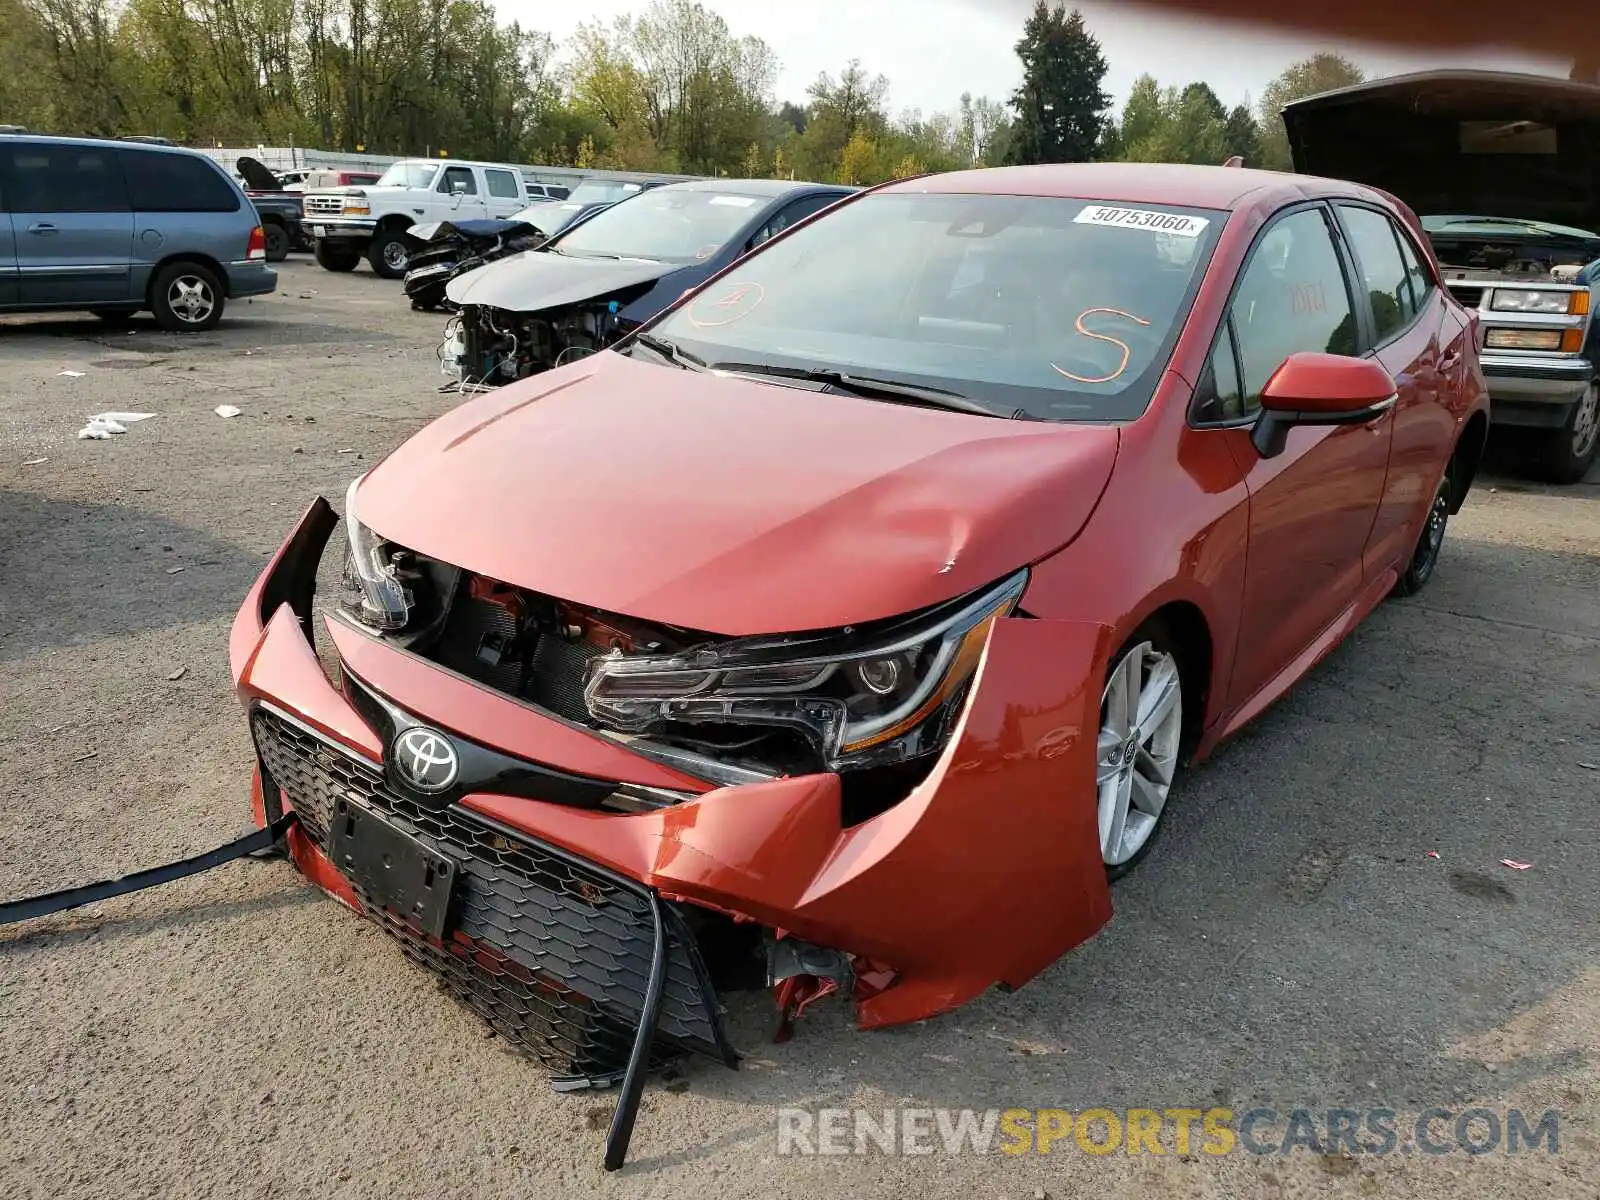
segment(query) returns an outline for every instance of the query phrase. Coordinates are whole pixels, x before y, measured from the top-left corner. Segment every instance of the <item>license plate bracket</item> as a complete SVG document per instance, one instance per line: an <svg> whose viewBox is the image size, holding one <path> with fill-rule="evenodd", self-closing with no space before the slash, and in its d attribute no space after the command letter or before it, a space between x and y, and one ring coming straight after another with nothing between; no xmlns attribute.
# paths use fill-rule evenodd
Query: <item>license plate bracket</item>
<svg viewBox="0 0 1600 1200"><path fill-rule="evenodd" d="M425 934L442 941L449 922L459 864L364 806L346 798L337 800L328 838L328 855L338 870L359 886L377 904L417 923Z"/></svg>
<svg viewBox="0 0 1600 1200"><path fill-rule="evenodd" d="M326 226L319 224L315 224L313 227L313 236L317 238L323 238L327 236Z"/></svg>

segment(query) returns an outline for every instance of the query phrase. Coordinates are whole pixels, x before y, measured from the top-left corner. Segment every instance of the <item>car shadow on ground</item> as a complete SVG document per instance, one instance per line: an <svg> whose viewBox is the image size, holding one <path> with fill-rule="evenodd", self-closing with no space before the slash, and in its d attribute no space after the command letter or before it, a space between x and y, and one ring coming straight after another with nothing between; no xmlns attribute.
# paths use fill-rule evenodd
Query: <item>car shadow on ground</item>
<svg viewBox="0 0 1600 1200"><path fill-rule="evenodd" d="M208 534L137 508L57 499L25 491L0 488L0 614L0 662L17 662L43 651L206 620L233 611L263 566L264 559Z"/></svg>
<svg viewBox="0 0 1600 1200"><path fill-rule="evenodd" d="M1600 662L1600 610L1564 632L1498 621L1500 600L1533 574L1592 598L1600 589L1600 560L1456 538L1430 589L1412 600L1390 600L1285 699L1185 779L1151 859L1112 890L1116 916L1101 934L1012 994L995 990L960 1010L921 1024L866 1035L852 1030L846 1004L826 1000L799 1022L792 1042L772 1045L773 1005L761 992L728 997L732 1040L759 1068L739 1075L696 1063L693 1088L761 1108L760 1120L727 1136L736 1141L771 1135L773 1106L917 1104L951 1108L1112 1107L1350 1108L1452 1106L1570 1068L1577 1052L1559 1048L1489 1065L1452 1049L1463 1040L1504 1026L1573 983L1600 955L1591 861L1595 773L1580 764L1600 762L1600 718L1591 703ZM1036 900L1019 894L1011 921L1027 923ZM1501 858L1534 862L1527 872L1502 866Z"/></svg>

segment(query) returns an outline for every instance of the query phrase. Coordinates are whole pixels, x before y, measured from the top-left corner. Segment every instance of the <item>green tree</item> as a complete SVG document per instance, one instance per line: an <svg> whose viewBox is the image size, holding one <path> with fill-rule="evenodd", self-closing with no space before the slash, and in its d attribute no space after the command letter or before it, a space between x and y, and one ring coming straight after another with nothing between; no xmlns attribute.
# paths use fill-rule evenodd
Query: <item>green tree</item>
<svg viewBox="0 0 1600 1200"><path fill-rule="evenodd" d="M868 73L858 60L851 60L836 80L824 71L808 89L810 104L807 110L805 128L794 147L794 165L802 177L816 179L838 176L846 149L859 132L870 144L888 128L888 120L884 108L889 85L885 76Z"/></svg>
<svg viewBox="0 0 1600 1200"><path fill-rule="evenodd" d="M1010 101L1016 117L1010 148L1010 161L1021 163L1083 162L1095 158L1106 123L1112 98L1102 89L1108 68L1099 41L1088 30L1081 12L1075 9L1068 13L1061 0L1037 0L1015 49L1023 65L1023 82Z"/></svg>
<svg viewBox="0 0 1600 1200"><path fill-rule="evenodd" d="M1262 96L1259 109L1259 135L1261 147L1261 165L1275 170L1290 170L1292 162L1286 127L1282 119L1282 109L1294 100L1363 82L1366 75L1359 66L1338 54L1325 52L1293 64L1267 86Z"/></svg>
<svg viewBox="0 0 1600 1200"><path fill-rule="evenodd" d="M1248 103L1234 107L1228 115L1225 127L1227 150L1229 156L1239 155L1250 168L1262 166L1262 154L1259 127L1251 107Z"/></svg>
<svg viewBox="0 0 1600 1200"><path fill-rule="evenodd" d="M1153 77L1146 75L1137 81L1124 112L1120 128L1121 154L1128 161L1170 162L1220 165L1227 156L1226 120L1223 107L1210 88L1204 83L1161 90Z"/></svg>

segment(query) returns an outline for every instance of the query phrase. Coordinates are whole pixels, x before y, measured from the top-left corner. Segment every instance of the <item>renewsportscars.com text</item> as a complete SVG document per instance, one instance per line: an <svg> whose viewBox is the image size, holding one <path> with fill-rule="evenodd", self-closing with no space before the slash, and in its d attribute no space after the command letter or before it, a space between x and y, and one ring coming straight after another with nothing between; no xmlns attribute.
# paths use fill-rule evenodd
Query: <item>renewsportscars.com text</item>
<svg viewBox="0 0 1600 1200"><path fill-rule="evenodd" d="M960 1110L911 1108L778 1108L777 1147L779 1155L1081 1154L1258 1156L1294 1154L1376 1156L1559 1152L1559 1114L1550 1110L1534 1116L1515 1109L1430 1107L1407 1115L1390 1108L1269 1109L1185 1108Z"/></svg>

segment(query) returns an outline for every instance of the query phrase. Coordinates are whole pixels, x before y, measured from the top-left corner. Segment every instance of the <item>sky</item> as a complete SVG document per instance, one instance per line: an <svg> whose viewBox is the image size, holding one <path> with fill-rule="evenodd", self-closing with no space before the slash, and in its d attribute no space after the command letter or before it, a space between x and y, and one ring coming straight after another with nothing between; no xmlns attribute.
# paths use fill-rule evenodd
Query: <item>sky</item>
<svg viewBox="0 0 1600 1200"><path fill-rule="evenodd" d="M806 87L824 70L836 76L851 57L860 57L865 68L889 78L891 111L918 108L927 113L953 109L963 91L1003 100L1018 85L1021 70L1013 49L1033 0L805 0L787 4L764 0L702 0L725 19L735 35L756 35L773 48L781 64L775 99L804 102ZM1440 66L1481 67L1566 74L1567 63L1508 56L1494 51L1437 58L1264 32L1247 26L1203 25L1110 0L1080 0L1089 28L1100 38L1110 66L1107 88L1120 104L1137 76L1148 71L1164 85L1205 80L1229 106L1257 97L1267 83L1293 61L1325 49L1338 50L1363 66L1370 77ZM582 0L577 4L535 0L493 0L502 17L565 40L581 22L644 11L648 0Z"/></svg>

